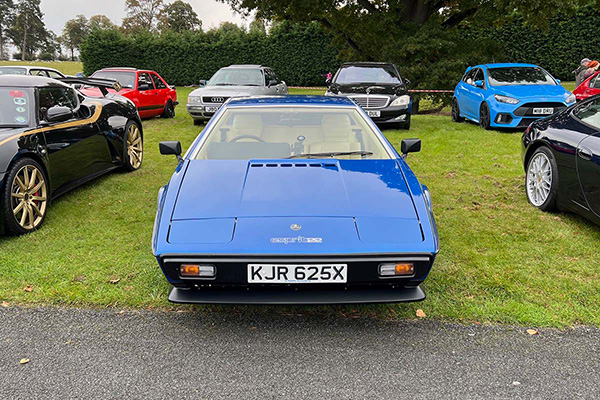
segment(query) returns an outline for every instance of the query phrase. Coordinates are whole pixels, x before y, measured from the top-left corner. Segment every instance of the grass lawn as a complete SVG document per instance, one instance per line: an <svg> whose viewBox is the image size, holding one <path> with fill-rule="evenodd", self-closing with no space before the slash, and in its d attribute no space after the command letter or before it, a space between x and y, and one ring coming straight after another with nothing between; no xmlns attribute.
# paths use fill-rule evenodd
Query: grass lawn
<svg viewBox="0 0 600 400"><path fill-rule="evenodd" d="M403 138L418 137L423 140L423 152L409 156L408 160L422 183L428 185L432 193L442 250L424 287L429 297L423 303L391 305L334 307L199 307L170 305L167 301L168 286L151 253L150 243L158 188L167 182L176 165L175 157L159 156L158 141L179 139L186 148L199 132L185 111L185 106L179 105L175 120L154 119L145 122L145 159L141 170L130 174L120 172L112 173L59 198L52 204L44 228L24 237L0 237L0 301L30 305L47 304L65 305L196 309L205 312L260 312L345 313L383 318L413 318L417 308L423 309L429 318L470 322L493 322L562 327L583 324L600 326L600 274L598 252L600 228L579 217L568 214L545 214L528 205L524 190L524 174L520 159L520 133L485 131L470 123L455 124L446 116L413 116L412 130L384 132L396 147ZM179 97L184 104L190 89L180 88ZM34 290L24 291L29 284Z"/></svg>

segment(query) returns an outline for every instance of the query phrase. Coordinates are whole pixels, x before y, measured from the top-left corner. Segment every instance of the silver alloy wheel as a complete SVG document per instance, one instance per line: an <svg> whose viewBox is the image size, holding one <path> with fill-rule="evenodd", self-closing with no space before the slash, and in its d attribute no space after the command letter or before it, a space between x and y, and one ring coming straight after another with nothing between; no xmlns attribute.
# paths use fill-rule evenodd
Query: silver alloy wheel
<svg viewBox="0 0 600 400"><path fill-rule="evenodd" d="M541 152L536 154L529 164L529 167L527 173L527 192L529 200L534 206L539 207L543 205L549 197L552 183L552 169L550 161L544 153Z"/></svg>

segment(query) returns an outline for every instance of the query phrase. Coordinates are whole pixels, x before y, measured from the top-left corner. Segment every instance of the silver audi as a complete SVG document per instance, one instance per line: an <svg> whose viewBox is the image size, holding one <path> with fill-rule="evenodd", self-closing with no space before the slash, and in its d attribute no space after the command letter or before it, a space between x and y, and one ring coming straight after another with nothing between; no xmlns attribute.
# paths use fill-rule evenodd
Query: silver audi
<svg viewBox="0 0 600 400"><path fill-rule="evenodd" d="M259 65L233 65L222 68L216 72L209 81L201 80L199 88L190 93L188 98L187 111L194 120L194 124L198 125L211 118L226 100L233 97L241 97L271 95L286 95L290 92L285 82L279 79L271 68Z"/></svg>

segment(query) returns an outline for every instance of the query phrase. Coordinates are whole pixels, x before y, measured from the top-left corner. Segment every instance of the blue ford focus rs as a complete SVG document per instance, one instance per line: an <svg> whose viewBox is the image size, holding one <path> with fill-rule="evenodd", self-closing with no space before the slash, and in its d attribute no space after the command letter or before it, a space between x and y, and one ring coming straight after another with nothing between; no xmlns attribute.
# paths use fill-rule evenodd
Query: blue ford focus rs
<svg viewBox="0 0 600 400"><path fill-rule="evenodd" d="M530 64L505 63L480 65L469 67L455 89L452 105L452 119L456 122L461 122L467 119L477 123L484 129L497 128L520 128L527 127L533 121L548 116L573 104L576 100L573 94L560 85L560 81L551 76L548 72L538 66Z"/></svg>
<svg viewBox="0 0 600 400"><path fill-rule="evenodd" d="M175 155L178 163L172 178L159 192L157 213L153 236L153 251L164 274L172 287L168 300L178 303L301 304L363 303L419 301L426 297L420 286L429 273L439 248L429 191L418 180L405 161L406 155L421 149L420 139L404 139L401 154L397 152L360 107L346 97L288 96L232 99L224 104L182 157L180 142L160 142L161 153Z"/></svg>

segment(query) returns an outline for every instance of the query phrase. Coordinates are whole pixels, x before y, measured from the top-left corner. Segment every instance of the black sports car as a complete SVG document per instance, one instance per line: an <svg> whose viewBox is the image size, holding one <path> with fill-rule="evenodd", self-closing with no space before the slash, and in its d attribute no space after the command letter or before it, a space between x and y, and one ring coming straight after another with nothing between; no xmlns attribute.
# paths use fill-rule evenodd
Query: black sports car
<svg viewBox="0 0 600 400"><path fill-rule="evenodd" d="M343 63L329 84L325 96L346 96L362 107L375 123L381 127L388 126L409 129L411 120L412 100L407 90L408 80L402 79L395 65L391 63L371 62Z"/></svg>
<svg viewBox="0 0 600 400"><path fill-rule="evenodd" d="M135 106L132 102L120 96L108 94L106 88L115 88L116 82L90 79L64 78L63 82L53 79L35 76L7 76L0 76L0 231L10 234L24 234L39 228L43 222L52 199L85 182L116 168L124 168L129 171L137 170L141 166L143 155L142 125ZM66 83L98 86L106 95L102 98L88 98Z"/></svg>
<svg viewBox="0 0 600 400"><path fill-rule="evenodd" d="M526 190L529 203L544 211L550 211L555 209L572 211L600 224L600 95L565 109L545 119L533 122L522 136L522 154L526 175Z"/></svg>

